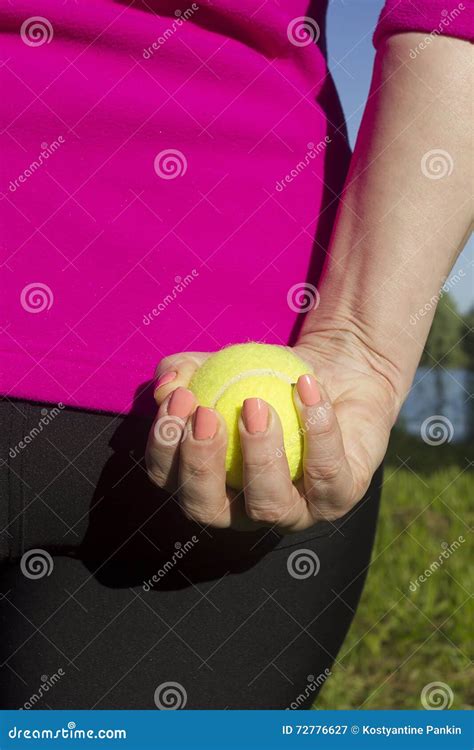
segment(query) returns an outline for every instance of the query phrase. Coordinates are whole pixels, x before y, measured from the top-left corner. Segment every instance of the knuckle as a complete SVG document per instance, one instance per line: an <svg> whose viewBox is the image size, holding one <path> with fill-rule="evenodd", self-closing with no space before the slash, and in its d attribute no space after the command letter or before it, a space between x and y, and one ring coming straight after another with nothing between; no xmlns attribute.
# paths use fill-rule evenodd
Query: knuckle
<svg viewBox="0 0 474 750"><path fill-rule="evenodd" d="M192 501L187 499L186 493L184 493L180 498L182 511L185 518L193 522L205 525L209 524L211 519L207 513L201 508L199 507L194 498Z"/></svg>
<svg viewBox="0 0 474 750"><path fill-rule="evenodd" d="M346 512L342 510L338 511L333 510L327 511L319 511L319 521L325 521L331 523L339 520L345 516Z"/></svg>
<svg viewBox="0 0 474 750"><path fill-rule="evenodd" d="M213 473L209 465L207 458L196 455L187 455L183 463L183 473L185 477L185 481L191 484L195 483L199 484L208 481Z"/></svg>
<svg viewBox="0 0 474 750"><path fill-rule="evenodd" d="M189 520L204 526L221 527L225 525L222 521L222 514L216 513L214 509L206 506L200 498L185 491L180 493L180 506L185 517Z"/></svg>
<svg viewBox="0 0 474 750"><path fill-rule="evenodd" d="M160 374L171 368L173 360L170 356L169 356L162 358L158 363L155 370L155 377L159 376L159 374Z"/></svg>
<svg viewBox="0 0 474 750"><path fill-rule="evenodd" d="M152 483L158 487L164 488L167 482L167 478L163 472L158 468L154 466L147 466L147 475L149 479Z"/></svg>
<svg viewBox="0 0 474 750"><path fill-rule="evenodd" d="M330 483L335 481L339 477L341 469L341 462L329 458L325 461L323 461L319 458L314 460L308 458L305 463L305 473L309 479L315 482L319 482Z"/></svg>
<svg viewBox="0 0 474 750"><path fill-rule="evenodd" d="M336 504L329 503L318 503L318 515L320 521L335 522L347 515L352 508L353 504L342 501Z"/></svg>
<svg viewBox="0 0 474 750"><path fill-rule="evenodd" d="M308 432L319 436L323 436L332 432L334 428L335 418L333 410L330 404L328 403L313 408L306 420L306 427Z"/></svg>
<svg viewBox="0 0 474 750"><path fill-rule="evenodd" d="M324 415L316 420L314 424L314 432L319 436L323 436L331 434L334 428L334 419L328 415Z"/></svg>
<svg viewBox="0 0 474 750"><path fill-rule="evenodd" d="M247 515L252 521L272 525L279 524L282 518L282 512L277 508L255 502L246 502L246 509Z"/></svg>
<svg viewBox="0 0 474 750"><path fill-rule="evenodd" d="M245 455L244 462L245 470L252 473L258 473L264 470L277 470L281 459L281 456L277 450L264 449L262 450L249 452L249 455Z"/></svg>

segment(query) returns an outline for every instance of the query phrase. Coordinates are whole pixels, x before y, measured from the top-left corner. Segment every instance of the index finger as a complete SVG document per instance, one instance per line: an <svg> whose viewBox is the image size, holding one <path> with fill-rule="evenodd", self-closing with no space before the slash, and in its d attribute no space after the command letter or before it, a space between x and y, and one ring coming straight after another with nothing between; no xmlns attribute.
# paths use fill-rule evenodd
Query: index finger
<svg viewBox="0 0 474 750"><path fill-rule="evenodd" d="M159 363L155 372L154 395L155 401L159 407L170 393L174 390L179 387L187 388L194 373L210 355L208 352L182 352L176 354L164 357Z"/></svg>

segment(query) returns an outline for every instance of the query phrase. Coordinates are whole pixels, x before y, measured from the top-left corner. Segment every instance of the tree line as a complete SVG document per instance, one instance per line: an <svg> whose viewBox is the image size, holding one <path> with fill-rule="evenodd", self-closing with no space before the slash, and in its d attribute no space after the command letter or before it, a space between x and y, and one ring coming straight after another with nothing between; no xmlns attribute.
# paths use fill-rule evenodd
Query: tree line
<svg viewBox="0 0 474 750"><path fill-rule="evenodd" d="M446 292L439 301L432 327L427 340L420 364L431 367L441 365L445 368L462 368L474 371L474 305L464 316L459 312L456 302L450 294Z"/></svg>

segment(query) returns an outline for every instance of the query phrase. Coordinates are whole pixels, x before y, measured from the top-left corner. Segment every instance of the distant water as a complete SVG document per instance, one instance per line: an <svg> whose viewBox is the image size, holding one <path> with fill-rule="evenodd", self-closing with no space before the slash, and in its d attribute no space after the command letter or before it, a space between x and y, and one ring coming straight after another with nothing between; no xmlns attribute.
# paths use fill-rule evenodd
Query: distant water
<svg viewBox="0 0 474 750"><path fill-rule="evenodd" d="M432 369L428 367L419 367L411 391L402 409L398 424L410 434L421 436L426 440L434 443L452 442L458 442L467 439L474 434L474 403L472 394L474 390L474 373L463 369Z"/></svg>

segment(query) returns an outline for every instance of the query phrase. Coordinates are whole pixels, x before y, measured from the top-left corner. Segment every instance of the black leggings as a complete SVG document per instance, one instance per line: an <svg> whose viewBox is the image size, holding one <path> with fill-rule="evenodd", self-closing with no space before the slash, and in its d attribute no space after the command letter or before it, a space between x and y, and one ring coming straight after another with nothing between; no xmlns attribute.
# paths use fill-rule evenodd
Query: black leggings
<svg viewBox="0 0 474 750"><path fill-rule="evenodd" d="M282 537L272 530L246 533L202 527L183 518L176 500L152 486L145 473L143 458L149 422L135 415L121 417L16 401L0 401L1 446L0 502L0 708L105 709L153 709L164 706L197 709L255 709L308 708L330 672L353 617L362 590L372 548L380 496L381 470L377 473L365 498L338 523L322 523L303 533Z"/></svg>

